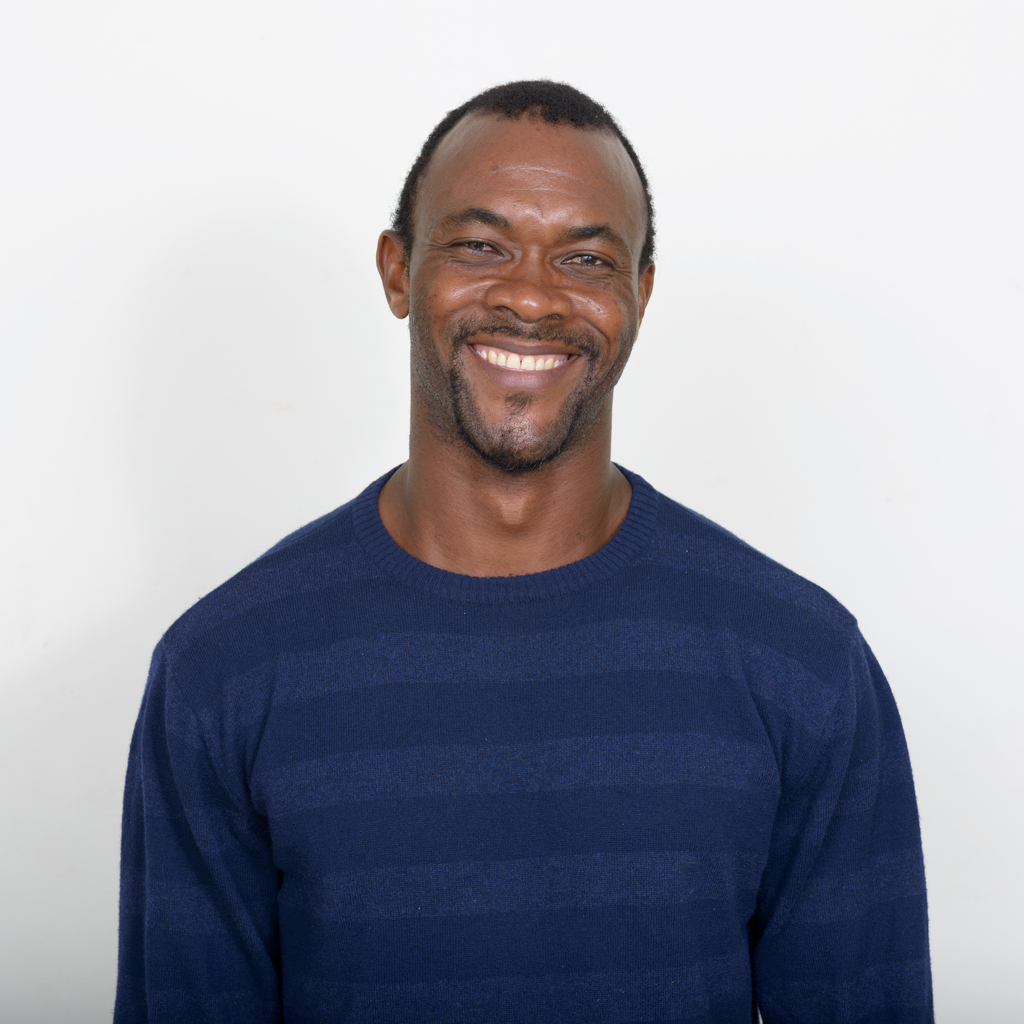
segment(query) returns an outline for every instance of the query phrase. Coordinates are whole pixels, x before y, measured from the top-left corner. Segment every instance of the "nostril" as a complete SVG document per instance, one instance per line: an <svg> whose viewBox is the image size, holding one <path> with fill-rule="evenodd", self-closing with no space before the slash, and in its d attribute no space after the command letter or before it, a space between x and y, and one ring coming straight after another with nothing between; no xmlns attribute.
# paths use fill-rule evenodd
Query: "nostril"
<svg viewBox="0 0 1024 1024"><path fill-rule="evenodd" d="M525 322L535 322L546 318L565 319L571 314L571 303L566 295L560 290L521 283L514 285L509 282L505 282L492 288L487 297L488 305L494 309L506 310Z"/></svg>

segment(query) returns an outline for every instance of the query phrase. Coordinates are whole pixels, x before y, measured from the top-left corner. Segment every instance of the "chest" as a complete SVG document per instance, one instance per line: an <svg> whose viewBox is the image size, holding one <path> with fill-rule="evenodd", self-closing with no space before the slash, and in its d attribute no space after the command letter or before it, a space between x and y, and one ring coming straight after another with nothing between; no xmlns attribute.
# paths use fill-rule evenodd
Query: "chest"
<svg viewBox="0 0 1024 1024"><path fill-rule="evenodd" d="M681 890L701 883L712 860L729 878L728 889L755 890L780 790L775 756L728 652L694 652L677 636L653 644L606 628L601 636L561 638L560 650L545 636L468 638L457 651L433 637L380 637L281 670L282 682L257 758L252 789L270 824L275 860L286 878L362 878L371 904L396 884L367 883L364 872L418 871L417 906L427 898L422 874L446 864L438 892L454 885L485 905L496 884L489 872L466 868L476 881L453 882L450 866L510 862L542 865L528 886L533 892L585 878L584 862L603 876L629 868L630 887L650 887L636 857ZM665 876L665 856L678 868Z"/></svg>

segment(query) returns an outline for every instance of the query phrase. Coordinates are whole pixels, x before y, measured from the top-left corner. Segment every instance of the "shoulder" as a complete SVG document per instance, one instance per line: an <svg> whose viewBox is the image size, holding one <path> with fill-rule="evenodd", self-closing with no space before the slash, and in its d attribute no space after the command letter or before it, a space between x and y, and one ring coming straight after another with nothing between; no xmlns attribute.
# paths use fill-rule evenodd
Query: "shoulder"
<svg viewBox="0 0 1024 1024"><path fill-rule="evenodd" d="M853 615L825 590L761 552L709 519L660 494L657 520L648 554L651 572L676 594L692 621L688 635L696 645L706 645L723 664L723 671L743 679L788 780L803 778L826 739L838 729L853 727L858 689L869 678L869 654Z"/></svg>
<svg viewBox="0 0 1024 1024"><path fill-rule="evenodd" d="M358 540L353 514L356 507L375 496L381 483L380 479L351 501L291 533L219 587L202 598L174 622L161 639L157 652L166 672L173 676L185 696L202 705L230 679L266 675L265 668L283 652L300 649L311 641L325 621L325 608L337 609L339 595L344 595L376 573Z"/></svg>
<svg viewBox="0 0 1024 1024"><path fill-rule="evenodd" d="M668 573L690 578L702 587L709 601L735 607L737 613L746 610L761 617L778 620L778 625L812 623L826 632L850 638L859 638L857 623L853 615L827 591L758 550L725 528L663 494L659 494L658 519L652 538L648 557Z"/></svg>
<svg viewBox="0 0 1024 1024"><path fill-rule="evenodd" d="M692 635L717 650L729 650L736 659L735 670L744 677L753 692L801 716L811 713L820 720L850 690L855 676L861 673L865 646L854 615L825 590L751 546L726 529L664 495L658 495L657 521L645 557L647 574L661 594L663 608L675 604L690 621Z"/></svg>

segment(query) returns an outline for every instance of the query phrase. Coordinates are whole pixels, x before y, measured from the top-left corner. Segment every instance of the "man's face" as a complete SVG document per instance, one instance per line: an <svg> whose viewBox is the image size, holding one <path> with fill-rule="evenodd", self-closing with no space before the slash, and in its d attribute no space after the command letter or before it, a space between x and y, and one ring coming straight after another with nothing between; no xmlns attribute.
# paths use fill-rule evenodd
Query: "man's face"
<svg viewBox="0 0 1024 1024"><path fill-rule="evenodd" d="M415 209L413 246L409 268L409 308L416 399L424 402L433 425L446 439L467 445L487 462L509 473L531 470L583 441L594 423L610 413L610 393L628 359L653 281L653 266L641 275L637 263L646 233L646 213L640 179L620 142L609 133L554 126L528 117L512 120L475 113L459 123L438 147L422 181Z"/></svg>

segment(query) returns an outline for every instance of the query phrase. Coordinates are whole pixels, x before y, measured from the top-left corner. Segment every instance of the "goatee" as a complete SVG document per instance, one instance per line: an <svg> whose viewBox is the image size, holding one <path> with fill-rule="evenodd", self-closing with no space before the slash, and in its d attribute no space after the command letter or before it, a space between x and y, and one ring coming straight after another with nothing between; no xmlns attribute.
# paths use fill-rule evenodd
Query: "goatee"
<svg viewBox="0 0 1024 1024"><path fill-rule="evenodd" d="M590 332L568 329L553 323L527 325L512 319L489 317L461 321L449 334L449 362L444 368L434 359L432 368L416 366L417 376L424 385L431 377L435 386L428 386L435 408L438 403L447 408L437 410L453 441L467 446L489 465L507 474L518 475L534 471L570 449L581 441L614 383L614 378L598 388L595 380L599 370L598 359L602 349L601 340ZM538 433L526 415L536 396L526 392L511 393L505 398L506 417L494 426L485 423L474 400L463 370L460 353L475 335L516 338L555 343L585 361L580 378L562 406L554 422ZM421 335L419 318L411 319L414 353L431 352L428 338ZM438 370L443 372L444 384L437 380Z"/></svg>

